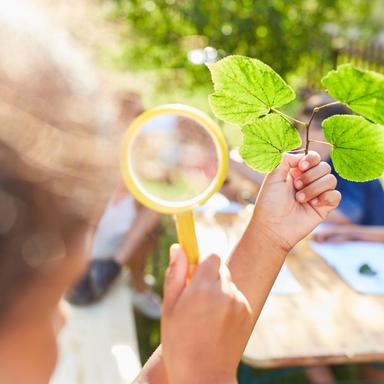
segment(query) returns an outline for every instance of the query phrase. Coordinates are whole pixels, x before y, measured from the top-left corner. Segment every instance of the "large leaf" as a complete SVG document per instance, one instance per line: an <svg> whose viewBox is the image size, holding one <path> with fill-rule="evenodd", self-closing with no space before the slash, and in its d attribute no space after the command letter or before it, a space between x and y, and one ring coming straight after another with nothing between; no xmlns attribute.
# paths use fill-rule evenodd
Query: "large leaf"
<svg viewBox="0 0 384 384"><path fill-rule="evenodd" d="M274 71L270 67L259 60L237 55L229 56L213 64L208 65L211 73L215 91L210 97L210 102L212 109L216 116L227 122L243 125L256 122L259 117L267 115L272 109L280 107L295 99L295 94L291 87Z"/></svg>
<svg viewBox="0 0 384 384"><path fill-rule="evenodd" d="M370 122L360 116L340 115L335 115L323 121L322 125L325 136L329 142L333 145L331 152L331 158L336 170L343 178L354 181L366 181L380 177L384 172L384 127Z"/></svg>
<svg viewBox="0 0 384 384"><path fill-rule="evenodd" d="M240 149L240 155L250 167L261 172L269 172L276 168L281 162L283 153L301 146L301 139L297 130L285 119L277 114L273 113L259 119L253 124L247 125L242 128L243 136L243 144Z"/></svg>
<svg viewBox="0 0 384 384"><path fill-rule="evenodd" d="M377 123L384 124L384 76L374 72L355 68L352 64L341 65L337 70L330 71L322 80L323 85L327 88L329 94L346 105L355 112L361 114L370 120Z"/></svg>

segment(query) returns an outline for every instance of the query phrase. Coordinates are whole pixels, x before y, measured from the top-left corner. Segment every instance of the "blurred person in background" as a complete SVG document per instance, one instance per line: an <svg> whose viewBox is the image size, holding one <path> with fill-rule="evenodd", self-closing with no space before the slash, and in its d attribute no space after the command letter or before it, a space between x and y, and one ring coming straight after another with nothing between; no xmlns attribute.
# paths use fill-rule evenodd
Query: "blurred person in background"
<svg viewBox="0 0 384 384"><path fill-rule="evenodd" d="M132 291L132 303L139 312L152 319L160 319L161 311L161 298L156 293L152 292L145 278L145 268L148 257L156 248L157 240L156 232L160 221L160 215L144 207L137 203L121 182L109 201L101 219L98 224L93 241L91 261L87 271L81 279L69 292L66 297L69 302L76 305L85 305L93 303L101 299L109 290L125 265L129 268Z"/></svg>
<svg viewBox="0 0 384 384"><path fill-rule="evenodd" d="M337 179L337 189L342 193L342 199L337 210L330 215L327 222L335 224L349 224L373 226L384 226L384 192L382 184L378 179L366 182L355 182L343 179L334 170L330 157L331 146L315 142L311 142L310 149L319 153L324 161L328 162L332 169L332 172ZM350 110L342 104L335 104L316 113L312 122L310 130L310 139L321 141L326 141L321 126L322 122L327 118L337 114L351 114ZM312 96L306 101L300 117L304 121L308 121L314 108L336 101L325 94L318 94ZM301 130L303 143L305 132Z"/></svg>
<svg viewBox="0 0 384 384"><path fill-rule="evenodd" d="M104 94L94 72L63 31L54 26L28 1L9 2L0 0L0 160L0 382L10 384L39 384L48 382L57 358L56 335L62 322L57 306L61 296L83 273L91 247L93 234L112 192L119 179L113 130L114 118L108 96ZM259 197L250 223L227 265L221 265L219 257L212 255L197 266L191 281L187 287L188 264L183 252L176 246L170 250L170 264L165 283L164 312L162 327L162 345L149 360L138 378L136 383L211 383L234 384L236 380L236 369L245 346L281 266L291 248L317 226L338 204L341 195L334 190L335 180L323 167L317 154L313 152L307 155L286 155L281 166L267 177ZM289 175L293 168L300 168L304 176L309 170L313 178L297 192ZM322 179L321 188L313 184L313 180ZM296 192L305 198L299 201L295 197Z"/></svg>
<svg viewBox="0 0 384 384"><path fill-rule="evenodd" d="M85 305L93 303L101 299L109 290L125 265L129 268L132 291L132 303L139 312L152 319L159 319L161 314L161 297L151 290L145 279L145 268L148 257L155 248L157 243L157 237L156 233L160 222L160 215L144 207L135 201L121 180L116 189L110 199L96 230L93 242L91 260L86 273L67 295L67 300L71 303L77 305ZM138 94L121 91L117 93L115 98L120 105L117 120L117 125L120 131L124 132L135 117L144 111Z"/></svg>
<svg viewBox="0 0 384 384"><path fill-rule="evenodd" d="M328 216L327 221L330 225L321 229L314 235L314 239L321 242L330 241L338 242L352 240L384 241L384 192L382 184L378 179L366 182L355 182L344 179L335 172L330 156L331 146L316 142L310 142L310 149L318 152L323 160L327 162L337 180L337 190L341 192L342 198L338 208ZM310 140L325 141L325 137L321 127L323 120L334 115L352 113L344 104L335 104L319 111L314 116L310 129ZM325 94L317 94L308 98L299 117L303 121L309 121L313 109L336 101ZM307 368L306 372L312 383L326 384L335 382L331 370L325 366ZM362 367L363 375L367 378L384 378L384 372L379 364ZM301 132L303 142L305 142L305 133L303 128ZM324 163L325 168L328 165Z"/></svg>

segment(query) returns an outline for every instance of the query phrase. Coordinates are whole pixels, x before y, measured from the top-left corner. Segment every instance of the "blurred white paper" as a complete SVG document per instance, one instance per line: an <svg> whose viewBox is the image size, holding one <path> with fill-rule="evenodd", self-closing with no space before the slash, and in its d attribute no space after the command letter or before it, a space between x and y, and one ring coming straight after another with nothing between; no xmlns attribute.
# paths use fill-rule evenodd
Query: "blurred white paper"
<svg viewBox="0 0 384 384"><path fill-rule="evenodd" d="M301 286L285 264L284 264L281 269L277 278L271 290L271 294L276 295L286 295L293 294L297 293L301 291Z"/></svg>
<svg viewBox="0 0 384 384"><path fill-rule="evenodd" d="M202 206L196 208L195 211L200 212L213 213L213 214L217 213L221 213L236 214L242 210L243 206L237 202L231 201L221 193L217 192Z"/></svg>
<svg viewBox="0 0 384 384"><path fill-rule="evenodd" d="M367 242L359 242L356 241L337 244L311 242L311 246L341 277L346 283L359 293L375 295L384 295L384 244ZM377 273L373 276L365 275L359 272L360 267L365 264L368 266Z"/></svg>

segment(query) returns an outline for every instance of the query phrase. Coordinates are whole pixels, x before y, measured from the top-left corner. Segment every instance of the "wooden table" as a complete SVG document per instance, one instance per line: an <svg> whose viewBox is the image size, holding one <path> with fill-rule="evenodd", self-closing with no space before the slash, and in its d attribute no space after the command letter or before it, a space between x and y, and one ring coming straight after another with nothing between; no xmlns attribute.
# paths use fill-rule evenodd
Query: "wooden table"
<svg viewBox="0 0 384 384"><path fill-rule="evenodd" d="M253 367L264 368L326 364L336 364L373 361L384 361L384 296L371 296L359 294L350 288L325 261L310 248L307 242L302 242L288 257L286 262L288 267L302 287L300 293L282 296L270 295L250 339L243 356L243 361ZM197 215L196 226L202 254L215 252L226 257L240 237L249 220L249 210L235 214L225 214L201 213Z"/></svg>

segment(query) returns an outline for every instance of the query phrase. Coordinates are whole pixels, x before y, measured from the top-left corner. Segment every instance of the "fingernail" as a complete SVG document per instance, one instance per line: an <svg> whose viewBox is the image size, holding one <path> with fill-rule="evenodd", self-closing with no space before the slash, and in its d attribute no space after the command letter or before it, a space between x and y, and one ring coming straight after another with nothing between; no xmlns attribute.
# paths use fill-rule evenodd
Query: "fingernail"
<svg viewBox="0 0 384 384"><path fill-rule="evenodd" d="M295 183L295 187L298 189L302 188L303 184L304 183L300 180L296 180Z"/></svg>
<svg viewBox="0 0 384 384"><path fill-rule="evenodd" d="M297 200L300 200L298 201L303 202L305 199L305 194L303 193L298 193L296 196Z"/></svg>
<svg viewBox="0 0 384 384"><path fill-rule="evenodd" d="M178 244L172 244L170 248L169 260L169 264L171 265L175 262L176 258L176 255L179 247Z"/></svg>
<svg viewBox="0 0 384 384"><path fill-rule="evenodd" d="M304 170L308 169L309 165L310 164L306 161L303 161L300 166L302 170Z"/></svg>

